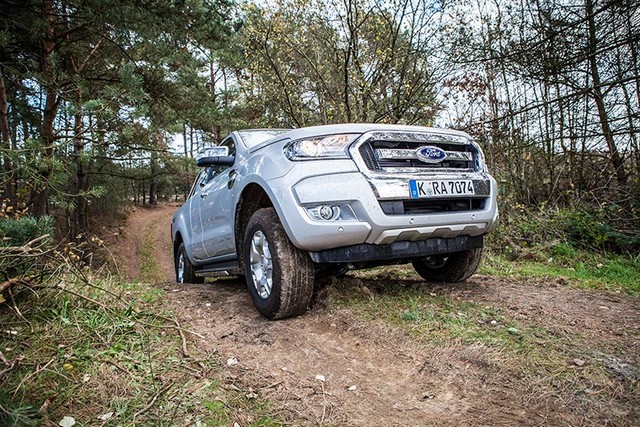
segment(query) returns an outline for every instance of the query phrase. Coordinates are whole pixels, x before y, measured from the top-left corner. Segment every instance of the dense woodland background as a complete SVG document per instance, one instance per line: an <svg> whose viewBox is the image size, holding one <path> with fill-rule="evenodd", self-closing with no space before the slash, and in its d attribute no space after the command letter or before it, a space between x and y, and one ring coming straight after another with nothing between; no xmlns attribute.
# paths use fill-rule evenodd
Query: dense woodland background
<svg viewBox="0 0 640 427"><path fill-rule="evenodd" d="M63 235L78 236L90 227L94 216L120 212L124 207L183 196L196 172L191 159L200 147L215 143L233 129L261 127L294 127L343 122L373 122L433 125L465 130L480 142L500 185L504 230L517 230L517 236L501 235L510 245L521 246L563 236L588 247L638 254L640 239L640 3L632 0L506 0L476 1L396 0L288 0L236 2L229 0L1 0L0 5L0 169L3 217L55 215Z"/></svg>

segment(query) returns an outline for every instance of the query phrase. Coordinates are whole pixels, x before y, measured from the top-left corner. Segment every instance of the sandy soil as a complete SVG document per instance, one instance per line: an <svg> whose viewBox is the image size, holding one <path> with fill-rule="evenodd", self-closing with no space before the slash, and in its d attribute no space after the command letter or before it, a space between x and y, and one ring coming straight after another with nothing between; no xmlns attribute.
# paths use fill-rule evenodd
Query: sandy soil
<svg viewBox="0 0 640 427"><path fill-rule="evenodd" d="M525 324L537 325L567 341L578 334L601 349L616 351L616 357L602 353L601 358L620 374L609 379L610 387L621 389L616 399L599 399L591 384L578 384L572 389L541 387L540 382L555 384L549 379L523 376L517 369L510 369L507 357L483 345L454 342L444 346L417 343L401 332L379 322L362 320L349 311L321 298L310 312L298 318L274 322L266 321L254 310L244 283L236 279L226 279L200 285L181 286L175 283L168 225L177 205L163 205L156 208L138 209L130 215L125 234L114 248L121 262L120 269L131 279L138 278L140 245L144 234L153 236L156 260L167 282L154 284L167 290L166 303L182 323L204 337L189 339L194 352L204 356L213 354L230 361L224 373L226 387L243 390L248 397L267 398L290 425L390 426L470 425L638 425L638 410L631 402L638 402L638 396L625 396L629 389L637 393L637 366L640 342L640 305L637 299L621 294L570 288L560 281L524 281L479 275L457 286L434 286L428 290L466 301L473 301L499 308L505 315ZM379 278L360 279L361 284L374 292L380 288ZM413 287L418 283L418 276L399 281ZM594 354L591 348L579 348L575 348L576 354ZM247 414L241 425L251 421L251 415Z"/></svg>

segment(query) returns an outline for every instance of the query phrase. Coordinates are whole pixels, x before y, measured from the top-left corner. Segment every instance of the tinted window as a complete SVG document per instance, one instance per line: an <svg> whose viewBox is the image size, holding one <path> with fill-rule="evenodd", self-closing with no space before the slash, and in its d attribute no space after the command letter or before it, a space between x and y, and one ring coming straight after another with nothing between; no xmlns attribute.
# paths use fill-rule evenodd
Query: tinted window
<svg viewBox="0 0 640 427"><path fill-rule="evenodd" d="M188 196L187 199L191 198L195 192L196 193L201 187L201 185L200 185L203 181L204 177L206 176L207 172L205 169L201 169L195 179Z"/></svg>
<svg viewBox="0 0 640 427"><path fill-rule="evenodd" d="M236 146L234 138L231 136L229 136L223 140L220 144L220 146L225 146L229 148L229 156L234 156L235 158L236 152Z"/></svg>

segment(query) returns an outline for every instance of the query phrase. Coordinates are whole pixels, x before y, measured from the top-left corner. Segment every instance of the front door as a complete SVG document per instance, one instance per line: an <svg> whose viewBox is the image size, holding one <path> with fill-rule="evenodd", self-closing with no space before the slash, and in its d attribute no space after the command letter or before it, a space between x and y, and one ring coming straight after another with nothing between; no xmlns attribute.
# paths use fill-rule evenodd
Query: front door
<svg viewBox="0 0 640 427"><path fill-rule="evenodd" d="M232 185L230 185L235 173L233 166L219 166L215 170L211 179L203 190L206 194L202 199L202 220L204 245L208 258L213 259L229 255L235 255L235 236L233 227L235 212L233 204ZM233 136L228 136L220 145L229 147L229 156L236 156L236 145Z"/></svg>

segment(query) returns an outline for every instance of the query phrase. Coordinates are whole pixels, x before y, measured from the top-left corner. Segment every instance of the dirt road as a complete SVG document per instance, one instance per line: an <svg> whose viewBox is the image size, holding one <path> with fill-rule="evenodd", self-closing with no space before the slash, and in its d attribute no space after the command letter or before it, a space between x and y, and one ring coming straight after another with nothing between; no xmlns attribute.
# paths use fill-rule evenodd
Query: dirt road
<svg viewBox="0 0 640 427"><path fill-rule="evenodd" d="M605 375L603 382L618 392L613 398L600 399L593 384L575 384L575 388L553 387L554 379L523 375L522 371L510 366L509 356L487 346L453 340L444 344L420 344L399 329L375 320L367 320L336 304L329 298L321 298L308 314L294 319L272 322L264 320L253 308L244 283L236 279L225 279L201 285L182 286L175 283L168 226L176 205L164 205L154 209L139 209L130 216L126 229L130 230L116 248L122 262L121 269L131 278L139 277L141 242L153 245L156 262L167 282L155 284L166 289L166 303L183 323L205 338L191 341L194 351L213 351L229 362L224 375L227 386L243 389L249 397L255 396L269 400L280 415L292 425L398 426L467 425L637 425L637 396L627 396L638 392L636 373L640 332L640 306L637 299L620 294L574 289L557 282L520 281L479 275L458 286L425 288L425 292L443 293L453 299L484 304L526 324L538 326L570 343L573 333L618 352L617 356L604 354L627 371ZM368 289L379 289L379 278L354 280L358 285ZM567 370L581 369L568 353L567 366L552 374L561 378ZM397 280L409 286L423 286L417 276ZM537 387L540 383L551 384L549 388ZM585 349L575 347L576 354Z"/></svg>

